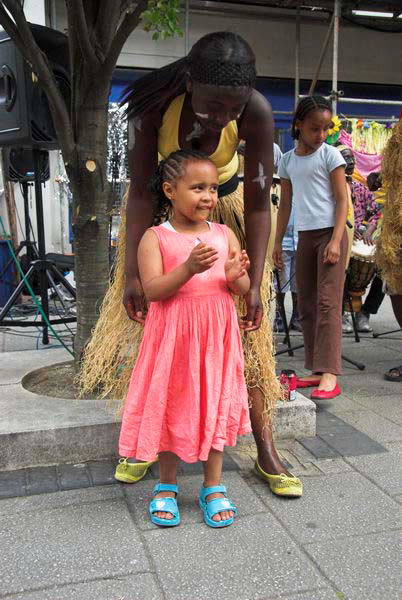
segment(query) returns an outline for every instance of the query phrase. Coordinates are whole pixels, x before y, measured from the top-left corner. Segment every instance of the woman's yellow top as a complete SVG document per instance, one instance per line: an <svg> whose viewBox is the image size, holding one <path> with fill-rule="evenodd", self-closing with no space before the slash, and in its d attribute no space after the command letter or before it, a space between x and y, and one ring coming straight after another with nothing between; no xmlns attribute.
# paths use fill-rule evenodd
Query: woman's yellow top
<svg viewBox="0 0 402 600"><path fill-rule="evenodd" d="M215 151L210 157L216 166L218 171L220 186L228 181L237 173L239 162L237 152L238 142L239 144L237 122L234 120L229 122L221 132L220 140ZM179 125L185 94L182 94L174 99L170 104L163 117L162 125L159 130L158 135L158 153L164 160L172 152L180 149L179 144Z"/></svg>

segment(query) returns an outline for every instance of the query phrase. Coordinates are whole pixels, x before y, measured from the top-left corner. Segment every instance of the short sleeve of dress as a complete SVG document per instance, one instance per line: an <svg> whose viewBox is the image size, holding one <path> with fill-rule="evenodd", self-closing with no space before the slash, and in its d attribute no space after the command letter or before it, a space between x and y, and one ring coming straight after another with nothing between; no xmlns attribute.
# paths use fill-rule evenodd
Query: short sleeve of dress
<svg viewBox="0 0 402 600"><path fill-rule="evenodd" d="M285 179L289 179L290 181L290 177L289 174L287 170L287 166L289 158L289 153L285 153L281 158L279 163L278 172L279 177Z"/></svg>

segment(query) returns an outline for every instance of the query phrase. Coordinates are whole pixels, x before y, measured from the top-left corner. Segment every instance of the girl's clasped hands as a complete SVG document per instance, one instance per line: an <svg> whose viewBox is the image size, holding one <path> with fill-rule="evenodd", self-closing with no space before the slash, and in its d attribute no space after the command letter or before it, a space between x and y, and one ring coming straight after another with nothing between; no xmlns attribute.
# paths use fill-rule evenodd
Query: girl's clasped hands
<svg viewBox="0 0 402 600"><path fill-rule="evenodd" d="M248 270L250 266L250 262L247 254L245 250L239 251L235 248L230 249L228 258L225 264L225 270L226 278L227 282L233 282L245 275Z"/></svg>
<svg viewBox="0 0 402 600"><path fill-rule="evenodd" d="M187 259L186 264L192 274L201 273L211 268L215 263L218 258L218 251L211 246L207 246L204 242L200 242L192 251ZM250 266L249 258L245 250L240 251L235 248L231 248L224 267L227 282L231 284L245 275Z"/></svg>

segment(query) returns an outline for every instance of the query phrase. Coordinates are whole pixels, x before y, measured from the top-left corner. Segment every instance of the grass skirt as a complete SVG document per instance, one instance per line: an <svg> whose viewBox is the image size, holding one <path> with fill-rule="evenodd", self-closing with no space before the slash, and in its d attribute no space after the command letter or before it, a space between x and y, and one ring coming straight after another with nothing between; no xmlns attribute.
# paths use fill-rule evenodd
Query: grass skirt
<svg viewBox="0 0 402 600"><path fill-rule="evenodd" d="M383 216L381 223L381 232L376 249L376 259L380 272L381 277L386 283L391 293L401 295L402 291L402 120L395 127L385 149L382 165L382 177L385 189Z"/></svg>
<svg viewBox="0 0 402 600"><path fill-rule="evenodd" d="M123 213L119 236L114 277L101 306L100 315L84 354L79 377L79 385L83 394L98 389L100 397L109 397L121 401L119 412L122 412L132 371L136 358L143 331L143 326L129 319L122 301L125 282L124 270L125 256L125 215ZM270 422L276 402L282 395L278 379L275 374L272 334L270 323L270 301L272 290L272 276L268 261L266 261L261 288L261 294L264 310L264 316L261 327L256 331L243 334L243 344L245 356L245 371L246 381L249 388L257 387L262 391L264 398L264 421ZM245 244L243 196L243 187L241 183L236 191L219 199L211 219L229 226L235 233L243 248ZM244 300L235 295L236 306L239 316L246 315L246 309Z"/></svg>

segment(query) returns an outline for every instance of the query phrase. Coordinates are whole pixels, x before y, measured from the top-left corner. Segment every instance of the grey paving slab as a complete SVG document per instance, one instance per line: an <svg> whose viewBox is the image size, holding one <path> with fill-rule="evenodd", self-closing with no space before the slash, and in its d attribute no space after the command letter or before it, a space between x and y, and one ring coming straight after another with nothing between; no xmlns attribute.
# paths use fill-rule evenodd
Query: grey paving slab
<svg viewBox="0 0 402 600"><path fill-rule="evenodd" d="M106 460L104 461L91 461L87 463L87 468L89 469L90 477L94 485L101 485L116 484L116 479L115 481L114 475L116 467L116 460Z"/></svg>
<svg viewBox="0 0 402 600"><path fill-rule="evenodd" d="M366 370L369 370L373 368L373 358L375 362L382 361L391 360L395 358L395 351L391 348L386 347L382 345L375 345L371 342L362 343L364 342L357 343L350 341L350 342L344 339L342 350L345 355L352 360L360 362L366 365ZM343 368L345 369L346 365L344 364Z"/></svg>
<svg viewBox="0 0 402 600"><path fill-rule="evenodd" d="M373 345L375 349L379 345L389 348L395 351L395 355L400 354L400 350L402 342L402 332L398 332L397 334L393 334L388 336L382 336L378 338L373 338Z"/></svg>
<svg viewBox="0 0 402 600"><path fill-rule="evenodd" d="M69 353L62 347L54 347L49 349L44 349L39 351L31 350L19 352L5 352L1 353L0 379L0 384L8 384L20 382L27 373L33 370L52 364L70 359Z"/></svg>
<svg viewBox="0 0 402 600"><path fill-rule="evenodd" d="M327 458L336 458L340 456L340 453L327 444L319 435L313 438L298 438L299 443L307 449L314 457L326 459Z"/></svg>
<svg viewBox="0 0 402 600"><path fill-rule="evenodd" d="M351 425L335 415L327 411L322 410L317 412L316 416L317 424L317 434L321 436L322 434L329 433L341 434L355 433L356 429Z"/></svg>
<svg viewBox="0 0 402 600"><path fill-rule="evenodd" d="M280 600L342 600L344 597L340 594L336 592L329 588L324 589L307 591L300 594L290 596L286 596L286 598L280 598Z"/></svg>
<svg viewBox="0 0 402 600"><path fill-rule="evenodd" d="M119 484L114 486L102 486L95 488L88 488L81 490L74 490L15 498L9 498L0 500L0 517L10 515L16 515L20 513L27 513L65 508L71 506L84 504L89 505L104 501L123 500L123 494Z"/></svg>
<svg viewBox="0 0 402 600"><path fill-rule="evenodd" d="M120 500L115 500L69 506L51 510L26 513L20 512L16 515L9 514L0 518L0 526L2 541L2 559L0 565L0 578L4 595L58 585L68 584L102 577L107 578L143 572L149 570L149 564L142 546L124 502Z"/></svg>
<svg viewBox="0 0 402 600"><path fill-rule="evenodd" d="M366 475L387 493L392 496L402 493L402 444L387 445L388 453L375 455L355 457L348 457L348 462L355 467L362 473Z"/></svg>
<svg viewBox="0 0 402 600"><path fill-rule="evenodd" d="M327 475L349 472L353 470L353 467L346 462L344 458L337 459L319 459L312 462L323 473Z"/></svg>
<svg viewBox="0 0 402 600"><path fill-rule="evenodd" d="M317 410L317 413L326 411L326 412L337 415L339 413L351 411L361 410L361 405L356 397L353 400L346 396L347 395L341 394L343 395L327 401L321 400L323 401L317 400L315 401Z"/></svg>
<svg viewBox="0 0 402 600"><path fill-rule="evenodd" d="M366 434L371 438L379 443L390 442L395 442L402 441L402 424L401 426L392 422L384 417L387 415L381 416L368 410L364 410L356 412L348 412L342 415L338 414L345 422L351 425L357 430Z"/></svg>
<svg viewBox="0 0 402 600"><path fill-rule="evenodd" d="M381 395L370 392L359 391L358 393L354 394L353 399L346 398L346 402L337 404L335 402L331 405L327 407L328 412L335 414L349 412L361 411L367 408L368 409L387 418L389 410L399 410L401 413L402 397L402 388L398 394L396 389L394 394L389 393Z"/></svg>
<svg viewBox="0 0 402 600"><path fill-rule="evenodd" d="M344 434L334 433L324 433L320 436L322 440L341 455L345 457L372 454L377 454L382 452L386 452L386 448L366 434L358 431Z"/></svg>
<svg viewBox="0 0 402 600"><path fill-rule="evenodd" d="M383 375L387 372L392 368L401 364L400 357L401 359L401 354L402 340L400 343L400 347L398 351L391 351L392 355L389 359L373 364L373 371L377 373L380 378L385 383L389 384L395 388L399 385L400 386L402 382L389 381L384 379Z"/></svg>
<svg viewBox="0 0 402 600"><path fill-rule="evenodd" d="M359 403L359 398L363 396L380 397L388 395L394 395L396 391L394 382L386 382L379 373L374 372L370 369L363 373L351 373L339 380L343 395Z"/></svg>
<svg viewBox="0 0 402 600"><path fill-rule="evenodd" d="M77 464L63 464L58 466L57 468L60 485L61 490L67 490L91 486L90 475L85 463L79 463Z"/></svg>
<svg viewBox="0 0 402 600"><path fill-rule="evenodd" d="M306 544L325 539L347 538L373 532L379 532L402 527L402 511L396 503L373 484L358 473L345 473L322 477L313 477L305 480L303 497L294 501L287 500L276 497L263 485L255 486L255 491L286 527L301 543Z"/></svg>
<svg viewBox="0 0 402 600"><path fill-rule="evenodd" d="M24 472L19 471L15 472L11 471L12 472L0 472L0 498L5 498L11 496L21 496L25 495L26 481L26 476Z"/></svg>
<svg viewBox="0 0 402 600"><path fill-rule="evenodd" d="M99 600L162 600L163 596L155 580L154 576L150 573L141 573L134 576L122 577L98 581L94 580L89 582L64 586L61 588L56 588L44 589L37 592L27 593L12 595L12 600L88 600L92 598ZM321 600L318 596L316 600Z"/></svg>
<svg viewBox="0 0 402 600"><path fill-rule="evenodd" d="M53 467L39 467L35 469L26 469L26 491L27 495L36 494L49 493L59 491L59 483L57 469L54 465Z"/></svg>
<svg viewBox="0 0 402 600"><path fill-rule="evenodd" d="M222 482L226 487L230 498L238 508L239 519L254 514L266 511L265 505L253 492L238 473L231 471L223 473ZM130 512L134 515L136 525L142 530L155 529L155 525L151 523L147 511L155 481L146 480L134 485L128 484L122 484ZM197 502L199 491L202 481L202 477L184 476L178 479L180 493L178 502L181 515L181 526L203 522L202 514Z"/></svg>
<svg viewBox="0 0 402 600"><path fill-rule="evenodd" d="M318 588L326 585L318 573L271 515L263 514L240 519L232 526L217 531L203 524L193 525L183 528L177 528L173 531L158 530L145 532L144 536L152 555L157 556L156 567L167 600L192 600L196 598L218 598L222 600L255 600L293 593L295 589L309 590Z"/></svg>
<svg viewBox="0 0 402 600"><path fill-rule="evenodd" d="M401 599L402 581L402 531L395 531L391 532L350 538L346 544L344 540L327 541L307 546L308 553L319 563L322 570L347 600L383 600L388 599L397 600Z"/></svg>

